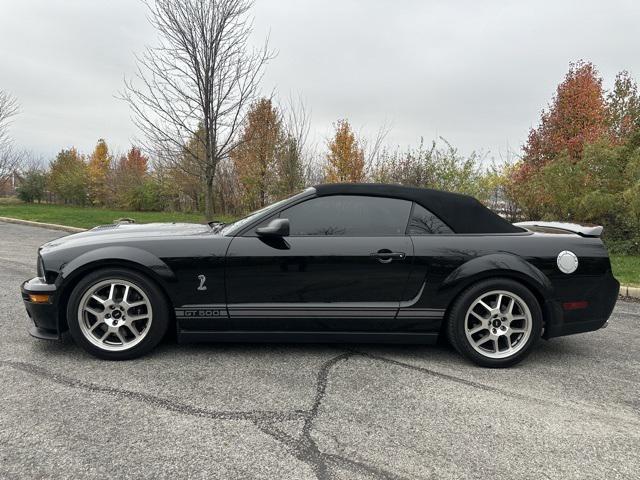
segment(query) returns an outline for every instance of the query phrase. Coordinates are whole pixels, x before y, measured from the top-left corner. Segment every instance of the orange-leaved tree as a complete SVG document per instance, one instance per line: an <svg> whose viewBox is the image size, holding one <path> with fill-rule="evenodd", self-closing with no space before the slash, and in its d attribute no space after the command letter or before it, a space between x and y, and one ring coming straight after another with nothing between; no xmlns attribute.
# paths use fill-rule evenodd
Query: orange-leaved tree
<svg viewBox="0 0 640 480"><path fill-rule="evenodd" d="M527 142L524 146L522 161L511 173L509 189L516 198L526 217L542 217L549 209L548 204L553 201L545 182L541 179L539 174L544 167L561 157L568 158L575 163L581 159L584 146L610 136L610 122L601 77L592 63L580 61L572 64L564 79L558 86L555 94L547 110L543 110L539 125L530 130Z"/></svg>
<svg viewBox="0 0 640 480"><path fill-rule="evenodd" d="M148 157L144 155L139 147L132 146L125 156L121 157L118 163L119 170L130 179L141 180L146 176L148 169Z"/></svg>
<svg viewBox="0 0 640 480"><path fill-rule="evenodd" d="M136 200L142 194L141 189L148 176L148 157L144 155L138 147L132 146L126 155L120 156L111 172L109 182L112 188L114 198L120 207L131 208L140 208L140 202Z"/></svg>
<svg viewBox="0 0 640 480"><path fill-rule="evenodd" d="M111 189L108 180L112 159L107 145L104 139L99 139L93 152L90 156L87 168L89 184L88 189L90 203L104 205L108 204L111 196Z"/></svg>
<svg viewBox="0 0 640 480"><path fill-rule="evenodd" d="M277 165L277 155L284 138L281 115L278 109L269 98L262 98L252 104L242 129L238 146L230 153L242 188L243 198L246 209L253 209L263 207L269 202L274 177Z"/></svg>
<svg viewBox="0 0 640 480"><path fill-rule="evenodd" d="M328 144L329 151L326 157L327 162L325 168L326 181L329 183L355 183L362 182L365 177L365 163L364 152L348 121L342 118L335 125L335 133L333 138Z"/></svg>
<svg viewBox="0 0 640 480"><path fill-rule="evenodd" d="M530 131L528 140L524 148L524 162L538 166L545 164L566 150L570 157L579 160L584 144L595 142L608 133L607 111L601 77L592 63L578 62L571 64L563 82L559 84L548 110L542 112L540 124Z"/></svg>

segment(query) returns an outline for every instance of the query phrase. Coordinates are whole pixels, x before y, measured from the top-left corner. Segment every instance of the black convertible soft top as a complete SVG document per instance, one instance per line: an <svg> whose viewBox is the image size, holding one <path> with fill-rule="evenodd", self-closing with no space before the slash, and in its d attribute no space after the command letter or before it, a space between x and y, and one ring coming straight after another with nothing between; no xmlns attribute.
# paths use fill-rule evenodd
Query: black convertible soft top
<svg viewBox="0 0 640 480"><path fill-rule="evenodd" d="M318 196L337 195L359 195L392 197L416 202L436 215L451 227L454 232L475 234L490 233L517 233L525 231L513 225L481 204L478 200L470 196L430 189L387 184L322 184L314 187Z"/></svg>

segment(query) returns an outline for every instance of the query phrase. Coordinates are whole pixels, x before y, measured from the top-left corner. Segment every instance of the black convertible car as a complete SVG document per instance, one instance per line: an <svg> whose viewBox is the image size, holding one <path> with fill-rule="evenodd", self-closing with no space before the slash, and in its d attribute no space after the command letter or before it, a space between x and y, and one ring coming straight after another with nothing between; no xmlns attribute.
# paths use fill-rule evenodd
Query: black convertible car
<svg viewBox="0 0 640 480"><path fill-rule="evenodd" d="M86 351L105 359L130 359L146 353L159 343L169 328L176 328L178 341L272 341L433 343L445 335L458 352L478 364L491 367L509 366L521 360L539 339L596 330L605 326L617 299L619 284L613 277L607 252L600 239L601 227L561 223L530 222L512 225L471 197L432 190L389 185L337 184L316 186L256 212L232 224L113 224L57 239L39 248L36 277L22 284L22 295L32 323L31 334L37 338L56 339L67 330Z"/></svg>

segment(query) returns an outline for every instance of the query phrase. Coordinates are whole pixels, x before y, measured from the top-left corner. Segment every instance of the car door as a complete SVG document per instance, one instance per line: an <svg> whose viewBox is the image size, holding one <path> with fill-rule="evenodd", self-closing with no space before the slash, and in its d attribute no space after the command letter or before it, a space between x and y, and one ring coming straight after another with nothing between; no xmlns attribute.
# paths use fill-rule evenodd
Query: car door
<svg viewBox="0 0 640 480"><path fill-rule="evenodd" d="M274 238L264 238L257 235L254 229L234 238L227 253L226 266L226 282L228 310L235 327L256 330L383 330L391 327L389 320L394 319L404 292L413 261L413 244L406 232L412 202L393 198L352 195L336 195L312 198L282 210L276 217L289 219L290 236Z"/></svg>
<svg viewBox="0 0 640 480"><path fill-rule="evenodd" d="M401 304L396 318L398 324L412 325L416 329L428 331L438 331L445 314L445 310L450 300L450 294L441 292L440 288L446 277L458 266L466 260L464 252L455 251L452 243L453 230L437 216L421 205L414 203L407 231L411 238L414 246L414 258L413 265L404 295L405 299ZM411 324L411 319L416 322Z"/></svg>

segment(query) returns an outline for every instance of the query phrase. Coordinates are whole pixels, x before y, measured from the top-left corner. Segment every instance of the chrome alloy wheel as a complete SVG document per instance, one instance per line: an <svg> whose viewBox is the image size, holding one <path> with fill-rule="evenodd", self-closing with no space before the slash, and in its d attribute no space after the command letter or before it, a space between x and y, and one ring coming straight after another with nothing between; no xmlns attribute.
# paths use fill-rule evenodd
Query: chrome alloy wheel
<svg viewBox="0 0 640 480"><path fill-rule="evenodd" d="M85 338L100 349L111 351L122 351L130 349L142 341L149 332L152 321L152 306L147 296L141 288L126 280L120 279L108 279L99 282L87 289L80 301L77 314L81 331Z"/></svg>
<svg viewBox="0 0 640 480"><path fill-rule="evenodd" d="M465 318L465 331L467 339L474 350L487 358L503 358L511 356L520 351L526 344L532 332L532 316L529 308L522 298L511 292L503 290L497 290L484 293L473 302L467 311Z"/></svg>

